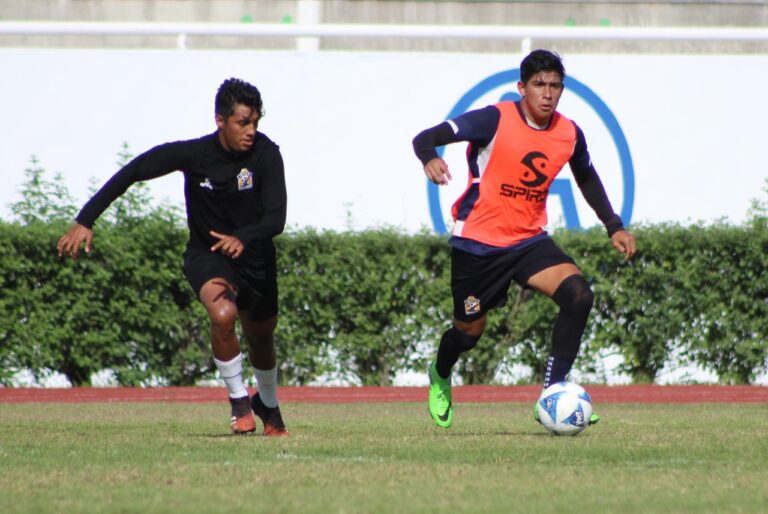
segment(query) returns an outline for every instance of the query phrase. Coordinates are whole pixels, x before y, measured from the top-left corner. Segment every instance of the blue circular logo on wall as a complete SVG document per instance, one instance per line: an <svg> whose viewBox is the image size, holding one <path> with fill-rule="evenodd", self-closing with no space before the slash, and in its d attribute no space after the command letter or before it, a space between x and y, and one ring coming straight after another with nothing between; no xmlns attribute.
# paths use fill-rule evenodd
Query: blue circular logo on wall
<svg viewBox="0 0 768 514"><path fill-rule="evenodd" d="M616 118L606 104L586 85L567 75L565 80L566 90L575 93L592 108L609 132L618 153L623 181L623 201L621 206L620 215L625 225L630 225L634 202L634 169L628 143ZM452 119L468 111L477 100L494 89L507 84L515 85L514 91L503 94L500 101L519 101L516 85L520 78L520 70L517 68L497 73L483 80L468 91L451 110L446 119ZM562 205L566 228L571 229L581 228L570 179L560 178L553 181L550 188L550 196L559 196ZM431 220L435 231L442 234L447 232L440 203L439 186L427 180L428 198ZM443 146L437 150L441 158L444 152Z"/></svg>

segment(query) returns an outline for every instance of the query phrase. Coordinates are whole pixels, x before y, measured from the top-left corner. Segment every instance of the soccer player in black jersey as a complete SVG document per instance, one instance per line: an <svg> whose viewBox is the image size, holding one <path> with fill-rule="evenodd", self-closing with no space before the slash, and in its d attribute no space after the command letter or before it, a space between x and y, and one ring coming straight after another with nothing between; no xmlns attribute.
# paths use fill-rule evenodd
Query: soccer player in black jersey
<svg viewBox="0 0 768 514"><path fill-rule="evenodd" d="M278 146L256 129L264 111L261 96L256 86L232 77L221 84L215 98L215 114L216 132L197 139L162 144L138 156L116 173L85 205L76 218L76 222L58 242L58 254L76 259L81 245L90 253L93 237L93 224L108 206L134 183L155 178L177 171L183 172L189 237L183 263L184 273L195 293L206 309L211 321L211 344L215 363L228 389L231 408L231 430L237 434L255 431L254 413L263 421L265 435L287 435L278 404L276 387L277 371L273 334L277 324L277 292L275 247L272 239L284 230L287 199L282 158ZM246 340L249 360L255 370L258 392L250 399L243 381L242 352L234 327L238 318Z"/></svg>

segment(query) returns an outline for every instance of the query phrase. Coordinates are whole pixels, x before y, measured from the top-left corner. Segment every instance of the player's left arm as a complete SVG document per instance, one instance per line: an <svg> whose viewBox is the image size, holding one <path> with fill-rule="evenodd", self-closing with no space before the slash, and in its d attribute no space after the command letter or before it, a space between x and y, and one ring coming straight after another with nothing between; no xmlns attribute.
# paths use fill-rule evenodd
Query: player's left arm
<svg viewBox="0 0 768 514"><path fill-rule="evenodd" d="M256 240L268 240L282 233L286 224L287 202L287 196L284 171L284 164L277 145L264 151L264 155L260 157L260 171L263 175L261 190L261 201L263 209L262 215L257 222L240 227L231 234L245 246Z"/></svg>
<svg viewBox="0 0 768 514"><path fill-rule="evenodd" d="M631 259L637 251L637 244L635 236L631 233L623 229L614 233L611 237L612 244L618 251L624 255L625 260Z"/></svg>
<svg viewBox="0 0 768 514"><path fill-rule="evenodd" d="M580 128L574 124L577 134L574 151L569 163L573 175L584 198L604 225L614 247L623 254L626 260L632 259L637 250L637 243L634 235L626 230L619 215L615 213L601 181L591 161L584 135Z"/></svg>

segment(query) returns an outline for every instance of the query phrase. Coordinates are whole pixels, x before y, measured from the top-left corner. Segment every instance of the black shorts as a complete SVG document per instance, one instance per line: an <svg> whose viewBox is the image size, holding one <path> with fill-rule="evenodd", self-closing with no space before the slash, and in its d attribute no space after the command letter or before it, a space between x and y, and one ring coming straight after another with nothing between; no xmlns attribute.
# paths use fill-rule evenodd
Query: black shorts
<svg viewBox="0 0 768 514"><path fill-rule="evenodd" d="M502 306L506 303L509 288L512 280L524 287L531 276L547 268L564 263L575 263L547 236L546 238L519 249L499 254L484 256L471 254L456 248L452 248L451 271L451 286L455 319L469 322L480 318L491 309Z"/></svg>
<svg viewBox="0 0 768 514"><path fill-rule="evenodd" d="M236 289L236 304L239 311L248 311L252 320L257 321L265 320L276 316L278 311L278 294L274 245L259 250L247 249L236 260L209 250L188 246L184 254L184 274L198 298L203 284L214 278L224 278Z"/></svg>

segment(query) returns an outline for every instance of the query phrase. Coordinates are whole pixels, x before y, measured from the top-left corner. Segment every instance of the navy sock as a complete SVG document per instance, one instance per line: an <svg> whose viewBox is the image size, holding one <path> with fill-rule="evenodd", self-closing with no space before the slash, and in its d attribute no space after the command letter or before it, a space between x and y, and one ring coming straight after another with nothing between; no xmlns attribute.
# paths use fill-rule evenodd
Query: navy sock
<svg viewBox="0 0 768 514"><path fill-rule="evenodd" d="M547 362L547 366L544 379L544 389L555 383L565 381L567 376L571 369L573 361L565 360L552 356L550 356Z"/></svg>

